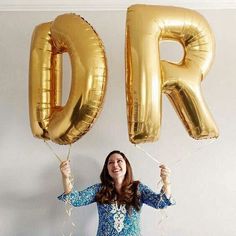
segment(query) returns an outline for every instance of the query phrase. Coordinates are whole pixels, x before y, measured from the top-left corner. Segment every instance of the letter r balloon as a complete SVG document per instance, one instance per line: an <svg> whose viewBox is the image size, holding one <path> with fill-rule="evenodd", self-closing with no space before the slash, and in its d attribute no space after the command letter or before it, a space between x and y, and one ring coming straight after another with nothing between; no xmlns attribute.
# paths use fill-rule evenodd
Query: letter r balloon
<svg viewBox="0 0 236 236"><path fill-rule="evenodd" d="M82 136L90 129L101 109L105 93L107 78L107 69L105 53L103 45L97 34L89 23L79 16L74 14L65 14L59 16L52 22L42 24L36 27L32 36L31 49L29 79L29 108L31 128L32 132L36 137L44 139L49 139L59 144L69 144L74 142ZM62 53L68 52L70 58L72 71L72 82L69 97L65 105L61 106L62 87L61 89L62 79Z"/></svg>
<svg viewBox="0 0 236 236"><path fill-rule="evenodd" d="M129 138L132 143L138 143L151 142L158 139L161 125L162 103L162 93L166 94L173 105L189 134L195 139L212 138L218 137L218 130L203 98L201 90L201 82L206 75L211 65L214 54L214 38L207 22L200 14L192 10L182 8L166 6L136 5L129 7L127 12L126 33L126 80L127 110L129 134ZM184 51L184 56L181 62L178 64L160 60L159 47L160 40L175 40L182 44Z"/></svg>

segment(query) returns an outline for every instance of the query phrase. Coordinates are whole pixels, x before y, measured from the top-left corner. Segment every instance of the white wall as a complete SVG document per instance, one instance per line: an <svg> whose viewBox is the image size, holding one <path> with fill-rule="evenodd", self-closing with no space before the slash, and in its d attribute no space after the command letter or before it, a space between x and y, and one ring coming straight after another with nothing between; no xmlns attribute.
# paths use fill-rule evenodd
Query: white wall
<svg viewBox="0 0 236 236"><path fill-rule="evenodd" d="M164 97L163 106L163 119L160 140L156 143L140 145L146 150L168 165L172 170L173 193L177 201L177 205L167 210L168 218L161 225L157 224L161 217L161 212L147 207L143 207L142 224L144 236L160 235L181 236L223 236L236 236L235 222L236 216L236 187L235 183L236 173L236 150L235 146L236 134L235 116L236 112L236 81L235 77L236 49L236 10L201 10L202 14L207 18L215 33L217 46L215 62L207 77L202 84L206 99L220 130L220 136L215 142L207 141L195 141L188 136L169 102ZM1 71L0 104L1 109L0 122L0 154L1 158L0 169L0 235L11 236L15 235L20 236L57 236L64 232L66 236L72 231L81 236L95 236L97 221L96 205L73 210L71 218L66 216L63 203L59 202L56 198L62 191L61 180L57 161L53 154L42 141L33 137L29 126L28 109L28 65L31 35L34 28L37 24L53 20L60 12L0 12L0 65ZM72 146L71 160L76 186L81 189L98 181L105 156L113 149L120 149L127 154L132 164L136 177L156 190L159 177L158 166L128 141L125 100L124 47L125 12L109 11L99 12L78 12L91 23L104 41L109 65L109 80L104 108L92 129ZM178 52L177 47L170 51L165 44L162 49L163 56L168 57L176 56ZM62 146L51 144L57 153L65 157L69 146ZM64 84L70 84L69 63L65 63ZM66 101L69 86L65 86L64 96ZM76 225L76 230L71 224L72 220Z"/></svg>

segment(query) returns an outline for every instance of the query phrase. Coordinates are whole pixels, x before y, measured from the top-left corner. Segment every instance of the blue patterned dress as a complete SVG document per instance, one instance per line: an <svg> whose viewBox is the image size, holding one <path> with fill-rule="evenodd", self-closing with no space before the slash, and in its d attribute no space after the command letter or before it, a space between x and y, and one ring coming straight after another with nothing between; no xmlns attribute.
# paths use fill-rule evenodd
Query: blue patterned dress
<svg viewBox="0 0 236 236"><path fill-rule="evenodd" d="M103 204L97 203L98 212L99 216L99 221L97 233L97 236L141 236L140 227L140 211L136 211L133 207L131 213L128 213L124 205L119 205L115 203L109 204ZM78 191L74 190L68 194L63 194L58 197L58 199L68 203L76 207L83 206L90 204L95 202L96 193L101 189L101 184L96 184L89 187L82 191ZM140 194L141 208L143 203L148 205L157 209L162 209L168 206L175 204L174 199L168 199L164 192L162 190L159 194L154 192L148 187L140 182L138 189Z"/></svg>

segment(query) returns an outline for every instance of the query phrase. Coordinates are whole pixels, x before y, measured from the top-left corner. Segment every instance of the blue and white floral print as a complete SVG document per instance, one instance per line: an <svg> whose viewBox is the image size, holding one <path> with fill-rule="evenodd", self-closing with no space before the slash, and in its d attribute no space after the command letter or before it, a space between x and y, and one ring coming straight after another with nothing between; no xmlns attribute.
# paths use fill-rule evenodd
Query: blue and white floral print
<svg viewBox="0 0 236 236"><path fill-rule="evenodd" d="M117 203L107 204L103 204L97 203L98 213L99 217L99 221L97 233L97 236L140 236L140 215L141 211L138 211L132 208L131 213L128 213L124 205L118 205ZM84 206L95 202L96 193L101 189L101 184L96 184L89 187L82 191L73 190L70 194L63 194L58 197L58 199L67 202L75 207ZM172 198L168 199L165 194L162 190L158 193L153 192L150 188L140 182L138 189L140 193L141 208L143 203L148 205L157 209L161 209L171 205L176 204Z"/></svg>
<svg viewBox="0 0 236 236"><path fill-rule="evenodd" d="M114 227L117 231L118 233L121 232L124 227L124 223L125 217L127 211L125 207L125 205L121 205L119 208L117 203L118 202L111 204L112 208L111 212L113 215L114 223Z"/></svg>

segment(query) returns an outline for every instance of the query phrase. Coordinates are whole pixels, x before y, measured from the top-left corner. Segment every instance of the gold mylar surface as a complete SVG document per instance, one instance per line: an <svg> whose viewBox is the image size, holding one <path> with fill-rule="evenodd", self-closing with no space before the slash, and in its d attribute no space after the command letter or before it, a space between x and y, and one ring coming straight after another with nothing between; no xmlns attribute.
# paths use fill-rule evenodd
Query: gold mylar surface
<svg viewBox="0 0 236 236"><path fill-rule="evenodd" d="M126 80L127 110L129 134L129 138L132 143L137 143L152 142L158 139L161 125L162 103L162 93L166 94L170 100L182 121L190 136L196 139L209 138L214 138L218 137L218 130L203 98L201 90L201 82L209 69L214 55L214 38L209 26L205 19L197 12L189 9L167 6L133 5L128 8L126 26ZM185 53L182 61L178 64L160 60L159 44L161 40L175 40L182 44Z"/></svg>

